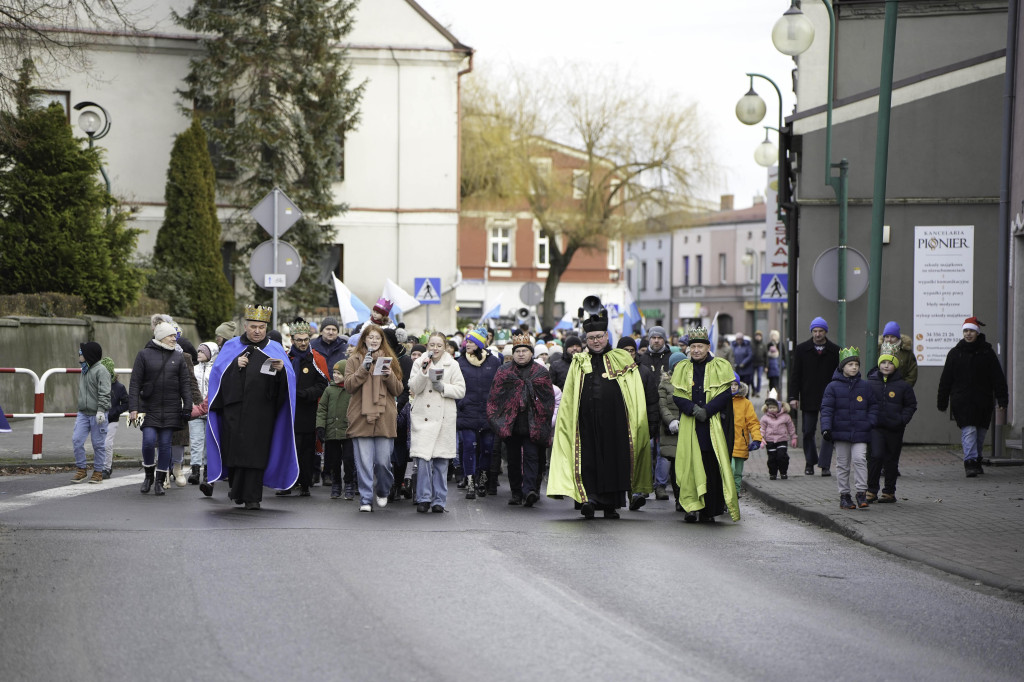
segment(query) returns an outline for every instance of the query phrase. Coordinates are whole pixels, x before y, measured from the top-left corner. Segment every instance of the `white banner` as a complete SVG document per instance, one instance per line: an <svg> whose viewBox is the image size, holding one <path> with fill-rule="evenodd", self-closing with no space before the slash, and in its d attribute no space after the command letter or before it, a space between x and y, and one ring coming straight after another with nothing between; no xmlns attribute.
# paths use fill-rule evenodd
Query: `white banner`
<svg viewBox="0 0 1024 682"><path fill-rule="evenodd" d="M915 226L914 270L915 274L913 348L919 366L943 366L948 352L962 338L961 327L963 320L973 314L974 226Z"/></svg>
<svg viewBox="0 0 1024 682"><path fill-rule="evenodd" d="M779 177L778 166L774 166L768 169L768 183L766 193L766 255L763 273L774 273L787 274L789 258L785 224L777 217L777 196Z"/></svg>

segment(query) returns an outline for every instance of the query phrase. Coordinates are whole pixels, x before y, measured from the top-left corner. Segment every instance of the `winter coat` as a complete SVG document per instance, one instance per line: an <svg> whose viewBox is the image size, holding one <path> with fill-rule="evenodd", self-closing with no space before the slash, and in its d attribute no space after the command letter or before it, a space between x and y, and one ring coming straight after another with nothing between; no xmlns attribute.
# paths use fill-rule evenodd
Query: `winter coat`
<svg viewBox="0 0 1024 682"><path fill-rule="evenodd" d="M661 375L656 373L652 368L645 366L639 366L640 374L645 396L648 431L651 438L654 439L659 437L659 430L658 425L660 421L659 394L658 388L660 383Z"/></svg>
<svg viewBox="0 0 1024 682"><path fill-rule="evenodd" d="M763 339L759 341L756 338L751 340L753 359L753 367L756 368L767 366L767 347Z"/></svg>
<svg viewBox="0 0 1024 682"><path fill-rule="evenodd" d="M133 367L129 389L129 411L145 413L144 427L180 429L187 420L182 415L192 413L192 384L195 380L189 366L190 361L183 352L166 348L151 339L137 355Z"/></svg>
<svg viewBox="0 0 1024 682"><path fill-rule="evenodd" d="M732 347L730 343L726 341L722 344L719 344L717 348L713 351L712 356L724 359L734 366L734 355Z"/></svg>
<svg viewBox="0 0 1024 682"><path fill-rule="evenodd" d="M560 389L563 389L571 364L571 358L564 352L555 356L551 361L548 367L548 370L552 384Z"/></svg>
<svg viewBox="0 0 1024 682"><path fill-rule="evenodd" d="M202 399L194 373L194 364L192 358L195 351L194 347L185 339L179 339L179 344L175 351L183 356L183 361L185 365L189 381L193 407L198 404L202 404ZM181 428L175 430L172 435L171 446L179 446L188 447L190 444L190 433L186 418L183 422ZM187 348L181 346L180 341L185 341Z"/></svg>
<svg viewBox="0 0 1024 682"><path fill-rule="evenodd" d="M457 451L457 428L458 412L457 401L466 395L466 384L459 363L446 352L436 364L424 354L414 361L409 380L409 386L412 405L411 414L411 429L410 456L428 460L435 458L454 459ZM434 391L430 375L437 369L443 370L441 381L443 386L441 395ZM426 375L422 370L426 363L429 367Z"/></svg>
<svg viewBox="0 0 1024 682"><path fill-rule="evenodd" d="M109 371L100 362L96 362L82 371L79 382L78 403L78 413L94 416L99 412L108 412L111 402L110 398L111 382Z"/></svg>
<svg viewBox="0 0 1024 682"><path fill-rule="evenodd" d="M733 349L733 363L737 373L743 376L748 376L753 374L753 349L749 340L743 338L742 342L736 340L731 344Z"/></svg>
<svg viewBox="0 0 1024 682"><path fill-rule="evenodd" d="M297 350L294 344L288 354L289 359L295 369L295 381L296 385L294 423L295 433L313 433L316 427L317 411L320 398L329 383L329 371L322 355L312 349L304 356L297 356ZM298 357L297 368L295 361Z"/></svg>
<svg viewBox="0 0 1024 682"><path fill-rule="evenodd" d="M832 380L825 389L820 410L821 431L832 431L832 440L857 443L868 443L871 439L871 430L877 425L879 408L874 391L869 383L861 378L859 373L853 377L847 377L837 368L833 374Z"/></svg>
<svg viewBox="0 0 1024 682"><path fill-rule="evenodd" d="M524 431L532 442L543 445L549 442L552 432L552 416L554 412L554 390L547 370L532 362L521 368L512 360L503 365L496 374L489 393L487 412L492 431L500 439L508 438L517 432L517 426L524 425Z"/></svg>
<svg viewBox="0 0 1024 682"><path fill-rule="evenodd" d="M112 381L110 387L110 408L107 414L108 422L113 423L117 421L121 415L128 411L128 392L124 384L119 381Z"/></svg>
<svg viewBox="0 0 1024 682"><path fill-rule="evenodd" d="M796 431L795 426L788 412L781 409L774 414L766 411L761 415L760 424L762 436L765 443L774 443L792 441L796 436Z"/></svg>
<svg viewBox="0 0 1024 682"><path fill-rule="evenodd" d="M811 338L797 345L792 354L789 379L788 400L799 400L801 411L815 412L820 409L823 395L839 363L839 347L827 339L822 352L818 353Z"/></svg>
<svg viewBox="0 0 1024 682"><path fill-rule="evenodd" d="M674 420L678 430L679 410L673 398L674 388L671 382L671 376L665 375L658 387L659 396L660 438L659 455L667 459L674 459L677 445L678 433L671 433L669 427Z"/></svg>
<svg viewBox="0 0 1024 682"><path fill-rule="evenodd" d="M754 406L747 397L748 391L747 384L740 382L740 391L732 396L734 420L735 437L733 443L732 457L736 458L747 459L749 455L748 445L754 441L762 441L762 434Z"/></svg>
<svg viewBox="0 0 1024 682"><path fill-rule="evenodd" d="M893 373L886 378L877 367L869 371L867 379L875 393L879 406L877 429L902 432L910 421L917 408L917 402L915 393L911 385L902 378L899 369L895 369Z"/></svg>
<svg viewBox="0 0 1024 682"><path fill-rule="evenodd" d="M457 401L458 414L457 429L461 430L465 429L477 432L490 428L487 416L487 400L494 377L501 366L501 362L491 354L484 351L481 360L471 353L464 354L457 360L466 386L465 396Z"/></svg>
<svg viewBox="0 0 1024 682"><path fill-rule="evenodd" d="M334 365L339 361L347 358L348 342L343 340L339 337L331 344L327 344L321 335L311 340L310 347L324 357L326 365L329 370L333 370Z"/></svg>
<svg viewBox="0 0 1024 682"><path fill-rule="evenodd" d="M766 348L766 375L771 378L776 378L780 377L784 364L778 344L774 344L770 342Z"/></svg>
<svg viewBox="0 0 1024 682"><path fill-rule="evenodd" d="M348 422L347 436L351 438L366 437L380 437L395 438L397 433L397 409L395 397L402 392L403 384L394 371L382 380L388 395L384 401L384 412L371 423L367 416L362 413L362 399L364 390L370 390L373 365L368 371L362 367L364 355L354 351L347 360L344 382L345 389L351 396L347 412Z"/></svg>
<svg viewBox="0 0 1024 682"><path fill-rule="evenodd" d="M659 353L655 353L649 347L647 353L640 355L636 358L638 366L650 368L655 377L656 383L660 383L663 374L668 372L668 364L672 352L667 343L663 350ZM652 434L656 434L657 430L652 428Z"/></svg>
<svg viewBox="0 0 1024 682"><path fill-rule="evenodd" d="M989 428L992 418L994 401L1004 408L1008 405L1008 391L1006 379L993 348L985 339L985 334L980 334L972 344L962 340L948 353L939 381L937 406L940 412L951 406L951 416L960 428L970 426Z"/></svg>
<svg viewBox="0 0 1024 682"><path fill-rule="evenodd" d="M325 441L343 440L347 437L348 419L347 413L351 397L343 386L332 382L324 391L319 402L316 415L316 427L325 429Z"/></svg>
<svg viewBox="0 0 1024 682"><path fill-rule="evenodd" d="M918 364L913 349L911 337L905 334L901 334L899 350L894 354L899 363L898 369L901 374L903 379L912 387L915 385L918 377ZM879 355L881 352L882 336L879 336Z"/></svg>

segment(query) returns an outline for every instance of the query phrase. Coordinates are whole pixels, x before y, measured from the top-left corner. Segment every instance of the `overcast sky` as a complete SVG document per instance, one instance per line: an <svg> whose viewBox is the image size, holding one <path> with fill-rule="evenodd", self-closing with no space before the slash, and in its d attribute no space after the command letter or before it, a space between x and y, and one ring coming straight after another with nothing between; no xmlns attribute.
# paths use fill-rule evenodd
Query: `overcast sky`
<svg viewBox="0 0 1024 682"><path fill-rule="evenodd" d="M634 69L655 86L698 104L721 170L720 186L709 189L707 198L717 199L719 194L735 194L737 208L749 206L755 194L763 194L767 173L753 161L753 151L764 138L764 128L743 125L736 119L733 107L749 86L748 71L767 75L778 84L783 96L783 117L791 112L795 99L791 91L792 59L776 52L769 35L775 22L789 6L788 0L509 0L417 0L421 6L465 44L476 50L475 64L515 62L534 66L553 59L602 64L614 63L625 69ZM776 126L778 100L769 83L755 77L753 86L769 106L764 124Z"/></svg>

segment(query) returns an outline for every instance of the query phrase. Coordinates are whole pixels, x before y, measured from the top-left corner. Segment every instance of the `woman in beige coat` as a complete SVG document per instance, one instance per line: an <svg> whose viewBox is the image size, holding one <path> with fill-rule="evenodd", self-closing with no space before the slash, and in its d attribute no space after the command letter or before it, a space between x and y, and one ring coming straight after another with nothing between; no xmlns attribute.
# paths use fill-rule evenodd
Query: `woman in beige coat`
<svg viewBox="0 0 1024 682"><path fill-rule="evenodd" d="M389 345L384 342L383 330L378 325L368 324L362 330L358 344L346 362L344 388L351 396L347 412L349 426L346 434L353 441L361 512L371 512L375 489L377 506L384 508L387 504L387 496L393 482L390 458L397 429L397 415L396 398L403 390L401 367ZM390 363L378 368L378 361L390 357Z"/></svg>
<svg viewBox="0 0 1024 682"><path fill-rule="evenodd" d="M423 514L430 510L436 513L444 513L447 494L447 473L449 461L455 457L456 451L457 400L465 397L466 387L460 367L447 351L447 341L443 334L435 332L428 339L427 352L416 359L410 372L409 387L412 405L411 414L411 438L410 457L419 458L417 473L416 493L417 511Z"/></svg>

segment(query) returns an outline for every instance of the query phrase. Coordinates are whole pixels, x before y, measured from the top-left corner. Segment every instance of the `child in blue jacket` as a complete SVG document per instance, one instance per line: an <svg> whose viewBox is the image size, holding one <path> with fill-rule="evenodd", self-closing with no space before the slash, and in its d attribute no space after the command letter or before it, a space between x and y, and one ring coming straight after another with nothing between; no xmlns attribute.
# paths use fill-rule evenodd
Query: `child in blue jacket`
<svg viewBox="0 0 1024 682"><path fill-rule="evenodd" d="M841 349L839 366L825 390L820 411L822 438L834 443L837 482L840 495L840 509L868 508L866 495L868 481L866 455L872 432L878 421L878 404L871 386L860 375L859 350L855 347ZM856 503L850 497L850 471L852 467L856 492Z"/></svg>
<svg viewBox="0 0 1024 682"><path fill-rule="evenodd" d="M898 345L883 342L877 367L868 373L868 382L872 387L879 405L878 422L872 430L871 444L868 462L868 485L867 502L892 503L896 501L895 488L904 432L917 408L917 402L913 387L901 376L897 354ZM878 495L880 477L884 471L884 485L881 496Z"/></svg>

